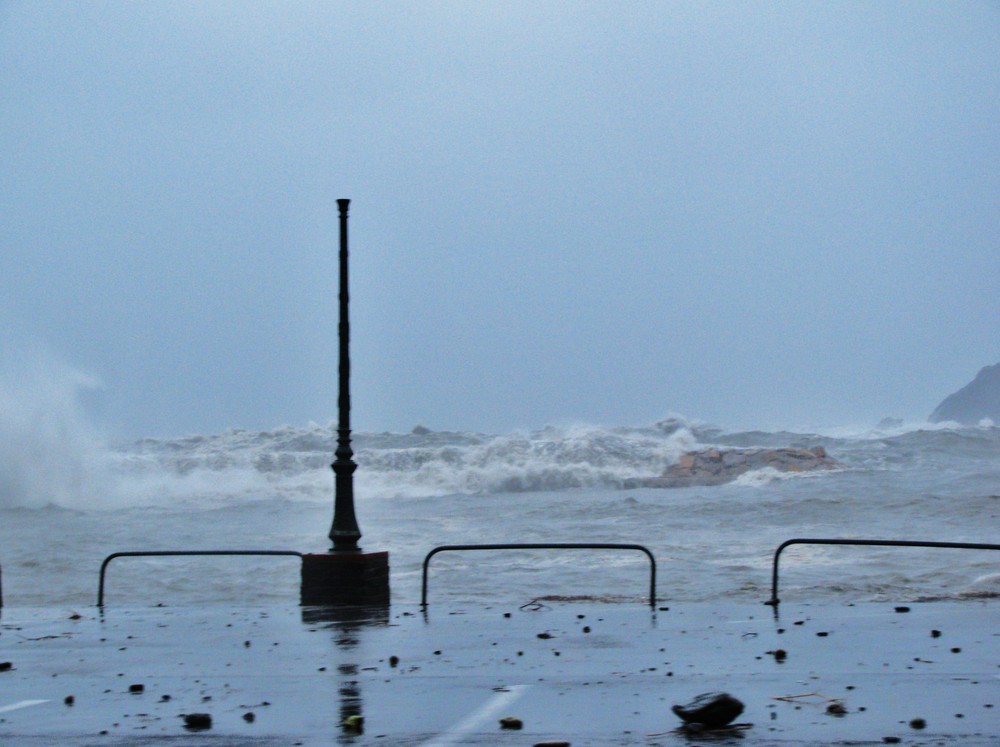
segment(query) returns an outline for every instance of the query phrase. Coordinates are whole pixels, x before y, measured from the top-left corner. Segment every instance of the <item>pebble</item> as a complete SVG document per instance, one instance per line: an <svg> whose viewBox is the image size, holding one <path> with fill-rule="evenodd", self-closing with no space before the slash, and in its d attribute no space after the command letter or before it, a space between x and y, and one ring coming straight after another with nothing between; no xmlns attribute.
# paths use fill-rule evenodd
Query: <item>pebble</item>
<svg viewBox="0 0 1000 747"><path fill-rule="evenodd" d="M910 727L916 730L920 730L926 728L926 721L922 718L913 718L909 723Z"/></svg>
<svg viewBox="0 0 1000 747"><path fill-rule="evenodd" d="M144 684L133 684L128 687L128 692L134 694L139 694L144 692Z"/></svg>
<svg viewBox="0 0 1000 747"><path fill-rule="evenodd" d="M521 719L509 716L499 719L500 729L519 730L523 728L523 723Z"/></svg>
<svg viewBox="0 0 1000 747"><path fill-rule="evenodd" d="M207 730L212 728L212 718L210 714L204 713L183 714L184 724L185 728L192 731L201 730Z"/></svg>

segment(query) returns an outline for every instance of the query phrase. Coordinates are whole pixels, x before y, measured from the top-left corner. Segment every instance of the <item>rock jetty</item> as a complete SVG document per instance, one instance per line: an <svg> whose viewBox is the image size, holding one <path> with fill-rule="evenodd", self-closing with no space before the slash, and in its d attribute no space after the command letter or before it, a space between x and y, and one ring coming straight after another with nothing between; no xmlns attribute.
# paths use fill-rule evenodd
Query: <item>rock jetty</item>
<svg viewBox="0 0 1000 747"><path fill-rule="evenodd" d="M709 448L685 453L659 477L649 478L631 478L625 481L624 487L628 489L643 487L667 488L720 485L731 481L748 471L769 468L783 472L804 472L839 468L841 464L828 456L822 445L811 448L768 448L722 449Z"/></svg>

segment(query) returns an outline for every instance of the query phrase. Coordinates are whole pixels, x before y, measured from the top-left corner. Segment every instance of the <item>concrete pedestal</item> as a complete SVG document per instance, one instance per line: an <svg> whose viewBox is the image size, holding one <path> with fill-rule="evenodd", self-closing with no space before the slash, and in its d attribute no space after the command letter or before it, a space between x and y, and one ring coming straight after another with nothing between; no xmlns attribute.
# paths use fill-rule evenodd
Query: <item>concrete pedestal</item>
<svg viewBox="0 0 1000 747"><path fill-rule="evenodd" d="M321 554L305 554L302 558L301 583L301 604L305 606L388 606L390 601L388 552L330 552Z"/></svg>

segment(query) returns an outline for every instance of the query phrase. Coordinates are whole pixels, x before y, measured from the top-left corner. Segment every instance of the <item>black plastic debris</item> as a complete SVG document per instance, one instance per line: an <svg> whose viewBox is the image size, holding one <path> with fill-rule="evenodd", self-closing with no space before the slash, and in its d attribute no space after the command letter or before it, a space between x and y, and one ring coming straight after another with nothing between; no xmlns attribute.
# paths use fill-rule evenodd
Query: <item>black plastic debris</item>
<svg viewBox="0 0 1000 747"><path fill-rule="evenodd" d="M716 692L700 694L689 703L684 705L674 705L671 710L688 725L696 725L703 729L718 729L728 725L744 711L744 704L728 693Z"/></svg>

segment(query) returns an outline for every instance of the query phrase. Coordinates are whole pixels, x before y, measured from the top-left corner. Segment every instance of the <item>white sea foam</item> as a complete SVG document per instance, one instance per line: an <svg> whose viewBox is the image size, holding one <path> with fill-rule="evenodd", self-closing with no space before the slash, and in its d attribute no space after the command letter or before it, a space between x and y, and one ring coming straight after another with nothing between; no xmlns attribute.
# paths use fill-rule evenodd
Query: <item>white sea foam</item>
<svg viewBox="0 0 1000 747"><path fill-rule="evenodd" d="M962 595L972 597L995 597L1000 596L1000 573L992 573L980 576L972 581L966 589L963 590Z"/></svg>
<svg viewBox="0 0 1000 747"><path fill-rule="evenodd" d="M771 467L766 467L759 469L751 470L740 475L735 479L734 484L743 487L748 487L757 488L766 486L776 481L788 479L794 476L800 476L801 473L783 472Z"/></svg>
<svg viewBox="0 0 1000 747"><path fill-rule="evenodd" d="M934 432L964 429L970 427L951 421L936 422L922 421L896 421L886 419L890 422L881 423L875 426L862 424L822 427L814 429L815 434L823 437L847 440L875 440L899 437L910 433L925 432ZM980 423L980 427L989 427L985 422Z"/></svg>

